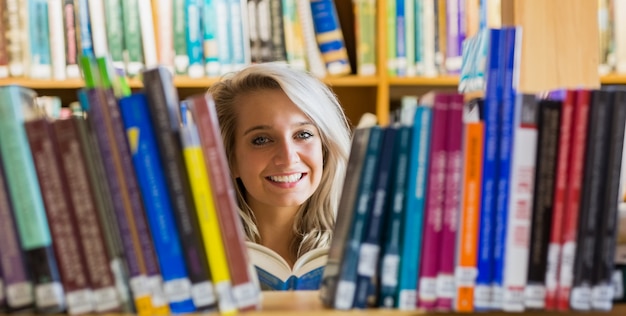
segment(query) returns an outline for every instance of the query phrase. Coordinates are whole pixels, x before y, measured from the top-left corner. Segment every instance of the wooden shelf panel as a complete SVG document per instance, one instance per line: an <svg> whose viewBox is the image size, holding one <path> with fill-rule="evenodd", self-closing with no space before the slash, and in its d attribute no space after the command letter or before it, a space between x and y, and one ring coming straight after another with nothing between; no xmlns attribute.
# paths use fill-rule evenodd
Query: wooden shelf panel
<svg viewBox="0 0 626 316"><path fill-rule="evenodd" d="M622 84L622 85L626 84L626 74L610 74L601 77L601 84Z"/></svg>
<svg viewBox="0 0 626 316"><path fill-rule="evenodd" d="M440 76L436 77L389 77L389 84L393 86L453 86L457 86L459 81L458 76Z"/></svg>

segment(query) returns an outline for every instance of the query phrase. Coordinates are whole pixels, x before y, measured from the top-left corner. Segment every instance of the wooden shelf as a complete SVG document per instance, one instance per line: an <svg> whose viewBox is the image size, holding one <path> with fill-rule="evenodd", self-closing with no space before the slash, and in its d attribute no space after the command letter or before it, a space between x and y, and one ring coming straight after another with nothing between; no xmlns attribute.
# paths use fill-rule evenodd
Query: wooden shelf
<svg viewBox="0 0 626 316"><path fill-rule="evenodd" d="M427 313L421 310L415 311L404 311L389 309L378 309L354 310L349 312L324 308L322 304L317 291L293 291L291 292L263 292L263 298L262 309L250 314L259 315L292 315L296 314L302 316L322 315L326 316L335 315L362 315L422 315ZM611 312L607 312L593 311L584 313L585 316L597 315L608 316L626 315L626 304L616 304ZM487 315L494 316L529 315L564 315L568 313L560 312L532 311L528 311L524 313L516 313L492 312ZM455 315L463 315L458 313L441 313L437 312L436 315L448 316Z"/></svg>
<svg viewBox="0 0 626 316"><path fill-rule="evenodd" d="M610 84L619 84L623 85L626 84L626 74L608 74L610 75L601 76L600 80L602 85L603 84L605 85Z"/></svg>
<svg viewBox="0 0 626 316"><path fill-rule="evenodd" d="M457 86L459 81L458 76L440 76L436 77L389 77L389 84L393 86Z"/></svg>

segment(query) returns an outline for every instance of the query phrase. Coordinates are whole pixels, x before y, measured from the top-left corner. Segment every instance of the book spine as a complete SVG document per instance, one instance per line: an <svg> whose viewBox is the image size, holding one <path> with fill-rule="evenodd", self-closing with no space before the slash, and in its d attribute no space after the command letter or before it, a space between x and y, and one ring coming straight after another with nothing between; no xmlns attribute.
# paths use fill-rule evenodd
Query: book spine
<svg viewBox="0 0 626 316"><path fill-rule="evenodd" d="M168 185L167 187L174 210L175 219L180 237L190 279L193 288L204 289L209 279L209 267L200 232L197 213L195 213L189 180L185 168L181 142L179 134L179 120L178 97L171 74L164 68L159 67L142 72L152 125L155 133L159 154L162 158L162 166ZM201 301L196 301L197 308L202 308L209 303Z"/></svg>
<svg viewBox="0 0 626 316"><path fill-rule="evenodd" d="M620 174L624 141L624 128L626 121L626 91L622 90L611 91L613 106L610 122L607 156L606 161L607 168L606 179L606 190L600 202L603 206L602 215L598 227L599 235L596 241L595 264L595 268L592 283L592 308L596 310L610 311L613 306L613 300L616 295L612 278L615 266L615 254L618 225L618 206L620 182Z"/></svg>
<svg viewBox="0 0 626 316"><path fill-rule="evenodd" d="M318 78L324 78L326 75L326 68L316 41L311 8L309 0L297 0L296 4L298 17L302 31L302 33L308 70Z"/></svg>
<svg viewBox="0 0 626 316"><path fill-rule="evenodd" d="M404 207L405 211L402 228L403 233L399 277L398 293L396 295L399 309L406 310L413 310L417 308L419 275L422 251L424 222L426 187L429 164L429 158L432 123L432 108L427 106L419 106L416 111L412 131L412 140L409 159L409 174L407 182L407 195ZM420 245L415 247L412 245Z"/></svg>
<svg viewBox="0 0 626 316"><path fill-rule="evenodd" d="M429 157L430 162L428 172L424 220L424 231L422 249L423 254L440 254L443 220L443 214L445 187L446 162L448 158L446 148L446 135L449 130L448 125L450 98L448 94L437 92L434 97L433 110L431 142ZM425 310L435 310L438 298L438 290L437 277L440 267L440 255L427 256L423 255L421 260L418 285L419 291L418 305Z"/></svg>
<svg viewBox="0 0 626 316"><path fill-rule="evenodd" d="M575 247L575 257L573 273L573 281L569 298L569 305L574 310L591 310L592 278L597 263L594 261L596 241L596 235L600 233L598 229L601 213L601 197L606 189L605 177L607 172L606 159L607 155L610 120L612 109L610 92L603 90L597 90L592 92L587 135L587 149L585 155L585 167L583 177L582 196L580 200L580 206L578 218L578 232L574 244L569 240L564 243L564 253L567 247ZM564 228L564 236L569 228Z"/></svg>
<svg viewBox="0 0 626 316"><path fill-rule="evenodd" d="M250 50L248 36L248 29L247 25L248 21L247 16L247 11L244 10L246 0L229 0L229 11L230 15L229 22L231 34L230 36L233 71L238 71L250 63ZM302 49L303 45L299 47Z"/></svg>
<svg viewBox="0 0 626 316"><path fill-rule="evenodd" d="M94 56L99 57L107 56L109 50L107 40L107 24L105 14L104 0L87 0L89 8L89 16L91 27L91 36L93 43L93 50Z"/></svg>
<svg viewBox="0 0 626 316"><path fill-rule="evenodd" d="M217 302L219 306L219 311L225 314L235 312L237 308L233 295L229 269L219 224L215 202L212 193L204 158L200 144L197 128L192 122L185 122L181 127L180 135L183 148L183 154L190 183L199 225L207 258L208 258L211 277L217 296Z"/></svg>
<svg viewBox="0 0 626 316"><path fill-rule="evenodd" d="M202 2L199 0L185 0L186 20L186 45L188 60L188 76L191 78L198 78L204 76L203 55L203 44L202 21Z"/></svg>
<svg viewBox="0 0 626 316"><path fill-rule="evenodd" d="M545 281L552 214L554 203L554 193L556 174L557 153L559 136L559 124L562 106L560 101L542 100L539 102L538 125L538 138L536 162L533 207L531 222L531 230L528 267L527 272L528 276L524 296L524 304L527 308L536 309L545 309L546 292Z"/></svg>
<svg viewBox="0 0 626 316"><path fill-rule="evenodd" d="M192 111L199 131L200 141L203 151L206 165L211 167L208 171L211 185L216 203L222 236L222 240L226 243L225 247L233 289L233 293L238 309L243 311L257 308L260 303L260 291L251 277L255 276L253 267L249 262L245 245L243 229L238 213L233 185L229 177L230 173L219 128L215 105L210 95L199 95L188 99L193 106Z"/></svg>
<svg viewBox="0 0 626 316"><path fill-rule="evenodd" d="M406 58L406 76L411 77L416 76L416 69L415 65L416 59L416 41L417 33L422 32L416 29L416 2L412 0L401 0L404 1L405 13L405 19L404 23L405 35L402 40L405 42ZM367 26L371 28L375 28L375 15L372 21L367 24L372 23L372 26ZM371 45L372 48L376 47L375 45ZM372 38L372 43L374 43ZM372 52L374 52L373 48Z"/></svg>
<svg viewBox="0 0 626 316"><path fill-rule="evenodd" d="M48 10L48 5L47 0L28 0L28 34L29 48L28 52L29 60L29 74L30 78L47 79L51 78L51 66L49 33Z"/></svg>
<svg viewBox="0 0 626 316"><path fill-rule="evenodd" d="M64 307L64 298L55 256L52 250L52 240L34 164L23 123L22 107L34 105L35 91L15 86L0 87L0 99L7 101L0 103L0 152L3 158L10 198L12 202L16 224L27 268L32 276L37 311L46 312L61 312Z"/></svg>
<svg viewBox="0 0 626 316"><path fill-rule="evenodd" d="M56 80L66 80L66 59L65 48L66 46L64 34L63 11L63 4L62 0L48 0L48 6L49 36L50 44L51 66L51 70L52 78Z"/></svg>
<svg viewBox="0 0 626 316"><path fill-rule="evenodd" d="M484 140L484 123L478 118L473 119L469 117L471 111L478 111L479 101L473 101L465 106L467 115L463 118L464 122L463 150L464 160L462 183L461 204L459 218L458 241L456 247L457 261L456 259L455 277L456 291L453 309L458 312L472 312L474 308L474 290L476 282L477 268L477 260L478 234L480 218L480 201L481 195L480 186L481 182Z"/></svg>
<svg viewBox="0 0 626 316"><path fill-rule="evenodd" d="M424 37L424 31L422 30L424 17L423 16L423 8L424 6L422 2L414 2L414 17L415 19L413 28L415 28L414 37L414 59L413 61L415 69L415 75L423 75L424 73L423 55Z"/></svg>
<svg viewBox="0 0 626 316"><path fill-rule="evenodd" d="M340 270L334 306L337 309L347 310L353 307L356 290L357 269L359 262L359 249L363 239L365 227L367 227L368 220L371 213L370 202L372 199L378 161L378 156L381 149L384 130L377 126L371 128L369 140L361 172L361 181L358 188L356 201L354 207L354 214L348 235L345 241L347 243L344 252Z"/></svg>
<svg viewBox="0 0 626 316"><path fill-rule="evenodd" d="M402 0L396 0L395 7L395 20L394 18L395 26L395 47L396 45L395 54L395 59L396 75L399 77L405 77L407 71L406 66L407 68L406 44L405 40L406 32L407 32L405 22L406 13L405 6L405 2Z"/></svg>
<svg viewBox="0 0 626 316"><path fill-rule="evenodd" d="M199 38L198 26L199 20L197 19L198 15L196 10L195 20L187 19L187 10L186 6L188 1L184 0L173 0L173 40L174 56L173 60L174 70L177 75L185 75L189 73L188 69L190 60L187 51L187 28L189 24L190 32L194 31L195 36L194 38L197 42ZM190 30L192 26L194 29Z"/></svg>
<svg viewBox="0 0 626 316"><path fill-rule="evenodd" d="M372 192L372 200L369 221L364 228L363 238L359 248L356 284L356 292L353 307L363 309L367 307L368 303L368 297L376 285L371 281L379 277L377 274L379 263L379 259L381 252L382 231L383 223L388 212L387 192L390 188L389 184L392 176L392 162L394 158L397 128L390 126L384 130L383 142L384 146L381 150Z"/></svg>
<svg viewBox="0 0 626 316"><path fill-rule="evenodd" d="M20 12L24 10L19 8L27 5L19 0L7 0L6 2L7 42L7 49L9 61L9 75L15 77L25 76L26 62L24 55L25 50L23 46L26 42L26 37L27 30L25 27L25 18Z"/></svg>
<svg viewBox="0 0 626 316"><path fill-rule="evenodd" d="M552 311L558 307L557 296L561 281L559 280L560 270L563 247L562 240L562 229L565 203L567 195L570 149L572 135L574 108L574 104L577 93L573 90L568 90L563 101L559 126L559 138L555 176L555 183L552 214L552 222L550 230L550 239L548 247L548 253L546 271L546 295L545 308ZM569 298L569 292L565 295Z"/></svg>
<svg viewBox="0 0 626 316"><path fill-rule="evenodd" d="M138 0L124 0L122 3L123 34L124 44L124 53L126 56L126 73L132 77L136 76L144 67L143 53L141 24L139 16L139 7Z"/></svg>
<svg viewBox="0 0 626 316"><path fill-rule="evenodd" d="M455 255L455 248L457 236L457 225L461 200L461 185L463 158L462 145L462 136L464 95L460 94L451 94L449 98L448 117L445 145L446 149L445 184L444 190L445 194L445 198L443 204L443 209L441 235L441 245L439 269L437 276L437 310L451 310L455 293L455 281L454 277Z"/></svg>
<svg viewBox="0 0 626 316"><path fill-rule="evenodd" d="M67 200L67 190L62 180L61 174L53 141L52 130L46 118L27 119L24 125L40 187L50 230L52 236L55 255L57 259L60 274L68 305L68 312L72 314L80 314L94 311L90 296L91 289L83 260L84 256L78 242L78 236L74 222L72 205Z"/></svg>
<svg viewBox="0 0 626 316"><path fill-rule="evenodd" d="M232 71L233 54L232 47L233 35L230 23L230 11L229 0L213 0L216 10L215 14L217 26L216 32L219 69L219 75L223 75Z"/></svg>
<svg viewBox="0 0 626 316"><path fill-rule="evenodd" d="M172 12L173 8L173 0L160 0L156 1L152 1L152 11L154 27L153 31L155 37L156 43L157 63L165 67L173 73L174 71L174 52L173 21L174 17ZM148 44L146 47L150 47Z"/></svg>
<svg viewBox="0 0 626 316"><path fill-rule="evenodd" d="M203 43L204 55L205 73L210 77L217 77L220 73L219 47L218 38L217 7L216 0L204 0L202 7L203 9L202 17L203 29Z"/></svg>
<svg viewBox="0 0 626 316"><path fill-rule="evenodd" d="M110 259L109 265L114 275L116 288L123 312L129 312L134 310L130 297L128 264L124 252L123 244L120 231L113 206L112 196L106 181L101 181L106 178L106 174L104 170L103 159L97 146L92 124L87 118L80 116L74 116L73 121L81 144L82 154L85 158L85 170L87 171L88 181L94 196L94 201L107 252ZM79 90L79 99L86 98L85 90ZM86 103L84 100L80 103Z"/></svg>
<svg viewBox="0 0 626 316"><path fill-rule="evenodd" d="M159 156L154 134L150 121L147 100L144 94L137 93L119 100L120 112L129 142L134 168L142 195L147 219L163 279L165 293L168 299L171 310L176 313L191 312L195 310L191 297L191 283L188 277L181 249L178 231L175 225L171 201L165 184L166 179L161 169L161 160Z"/></svg>
<svg viewBox="0 0 626 316"><path fill-rule="evenodd" d="M7 12L7 2L3 0L0 4L0 78L5 78L9 76L9 64L8 41L8 34L10 30L9 27ZM0 299L0 307L3 301L3 296Z"/></svg>
<svg viewBox="0 0 626 316"><path fill-rule="evenodd" d="M92 38L91 22L90 15L90 11L88 3L88 0L76 0L75 3L77 6L77 13L78 21L77 25L79 30L78 35L80 39L80 51L82 55L89 56L94 56L94 50Z"/></svg>
<svg viewBox="0 0 626 316"><path fill-rule="evenodd" d="M285 39L284 38L284 28L282 16L282 0L269 0L268 9L266 11L270 21L270 40L267 46L270 48L270 53L267 60L262 60L265 61L286 62L287 60ZM260 12L264 12L262 9Z"/></svg>
<svg viewBox="0 0 626 316"><path fill-rule="evenodd" d="M306 69L306 66L302 50L303 46L302 39L301 30L298 24L295 0L282 0L282 16L284 28L284 36L287 58L287 62L293 67L297 69Z"/></svg>
<svg viewBox="0 0 626 316"><path fill-rule="evenodd" d="M386 51L387 55L387 59L386 64L387 72L389 76L396 76L397 72L397 58L396 51L397 47L396 40L397 42L396 29L396 15L397 9L396 11L397 0L386 1L386 10L385 14L386 30L387 38L388 42Z"/></svg>
<svg viewBox="0 0 626 316"><path fill-rule="evenodd" d="M394 147L397 152L397 156L395 159L395 164L392 168L391 181L389 186L392 196L389 197L388 213L385 219L382 229L384 233L383 242L383 249L380 261L380 267L378 272L380 277L380 292L378 300L378 307L394 308L399 306L396 297L399 284L399 271L401 259L400 255L402 243L402 225L404 212L409 211L404 208L407 192L407 178L412 128L409 126L399 126Z"/></svg>
<svg viewBox="0 0 626 316"><path fill-rule="evenodd" d="M143 53L144 67L149 68L156 66L159 62L159 58L158 53L159 49L157 46L157 40L155 32L155 27L153 13L154 8L152 0L137 0L139 23Z"/></svg>
<svg viewBox="0 0 626 316"><path fill-rule="evenodd" d="M260 34L261 32L260 27L261 27L260 23L258 5L260 1L256 0L247 0L245 9L247 13L248 21L248 37L250 49L250 55L252 63L257 63L261 62L261 58L260 53L261 45Z"/></svg>
<svg viewBox="0 0 626 316"><path fill-rule="evenodd" d="M64 0L62 10L64 27L63 32L65 35L65 55L66 67L65 71L68 78L76 78L80 77L80 71L78 67L78 61L77 56L78 52L77 37L78 39L76 21L76 8L74 0Z"/></svg>
<svg viewBox="0 0 626 316"><path fill-rule="evenodd" d="M124 47L124 30L122 12L122 5L120 0L103 0L104 15L106 31L106 40L108 49L108 53L112 61L115 68L120 69L124 69L124 59L123 55Z"/></svg>
<svg viewBox="0 0 626 316"><path fill-rule="evenodd" d="M63 181L67 184L66 188L71 211L73 211L73 222L81 247L86 273L90 282L92 299L88 300L78 295L70 297L71 293L67 294L68 305L89 303L90 308L93 301L94 312L119 312L121 305L115 285L115 280L109 264L111 262L107 253L101 227L96 212L86 172L86 168L78 139L76 127L71 119L63 119L52 122L54 141L58 156L58 163ZM87 311L86 306L80 306L84 312L91 312L91 310Z"/></svg>
<svg viewBox="0 0 626 316"><path fill-rule="evenodd" d="M504 311L521 311L525 310L524 299L524 292L527 281L528 262L529 254L531 221L536 160L537 138L537 101L534 95L526 94L520 94L516 96L515 105L512 157L511 166L511 175L508 195L509 196L505 245L506 251L504 255L503 290L502 305Z"/></svg>
<svg viewBox="0 0 626 316"><path fill-rule="evenodd" d="M583 178L587 163L585 156L590 147L587 139L589 134L591 103L591 92L587 90L578 90L576 94L570 133L569 144L567 184L563 209L560 239L560 243L562 248L559 260L559 286L557 290L558 309L563 310L569 309L569 299L572 295L571 291L574 277L574 266L577 254L577 246L576 242L579 231L579 213L582 209L582 196L585 189L583 184L588 182Z"/></svg>
<svg viewBox="0 0 626 316"><path fill-rule="evenodd" d="M311 9L313 16L314 25L317 36L317 41L326 64L327 70L329 75L334 76L349 74L351 70L347 52L335 5L334 0L311 0Z"/></svg>
<svg viewBox="0 0 626 316"><path fill-rule="evenodd" d="M458 73L461 65L461 57L462 53L461 44L464 39L464 35L461 29L462 22L461 18L463 11L461 6L465 0L446 0L445 12L446 16L445 22L446 24L446 49L445 68L448 73Z"/></svg>
<svg viewBox="0 0 626 316"><path fill-rule="evenodd" d="M354 133L351 146L344 182L342 189L342 194L339 205L339 209L347 210L337 217L335 224L334 233L329 252L320 287L320 297L323 304L327 307L334 307L334 303L336 295L341 265L343 262L344 251L347 246L346 242L352 222L354 206L357 200L357 192L361 177L361 173L371 128L357 128Z"/></svg>
<svg viewBox="0 0 626 316"><path fill-rule="evenodd" d="M491 29L488 36L489 46L487 72L488 73L484 106L485 138L483 160L483 174L481 188L482 193L481 202L479 236L478 259L477 267L478 271L475 290L474 303L476 310L490 309L493 295L491 287L493 276L493 248L495 233L494 225L495 221L497 190L497 183L499 159L499 107L498 100L499 90L498 86L501 79L499 72L499 51L501 30Z"/></svg>
<svg viewBox="0 0 626 316"><path fill-rule="evenodd" d="M2 275L2 280L0 283L1 291L5 293L0 299L0 305L6 304L6 308L7 312L32 309L34 304L34 297L32 293L33 285L30 278L19 241L17 228L15 224L13 212L13 206L10 200L2 159L2 155L0 155L0 250L0 275Z"/></svg>

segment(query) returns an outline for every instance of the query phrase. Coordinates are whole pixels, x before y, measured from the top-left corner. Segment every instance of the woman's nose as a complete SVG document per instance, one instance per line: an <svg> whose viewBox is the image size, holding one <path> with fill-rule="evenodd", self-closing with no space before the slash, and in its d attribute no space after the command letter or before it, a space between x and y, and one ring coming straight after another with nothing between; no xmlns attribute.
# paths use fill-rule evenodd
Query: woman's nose
<svg viewBox="0 0 626 316"><path fill-rule="evenodd" d="M291 142L287 141L278 146L278 147L274 160L277 165L287 165L299 162L300 158L298 153L297 146Z"/></svg>

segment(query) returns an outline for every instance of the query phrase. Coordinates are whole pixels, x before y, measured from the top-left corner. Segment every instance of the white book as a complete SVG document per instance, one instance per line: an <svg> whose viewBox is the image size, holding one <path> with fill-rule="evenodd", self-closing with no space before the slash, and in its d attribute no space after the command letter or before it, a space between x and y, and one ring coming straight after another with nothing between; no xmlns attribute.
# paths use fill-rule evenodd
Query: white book
<svg viewBox="0 0 626 316"><path fill-rule="evenodd" d="M158 63L168 69L173 73L174 69L174 54L173 31L173 15L172 11L173 5L173 0L159 0L151 2L153 6L152 10L157 14L155 16L157 20L156 27L157 29L153 32L155 37L156 43ZM140 11L140 15L147 15L144 11Z"/></svg>
<svg viewBox="0 0 626 316"><path fill-rule="evenodd" d="M89 11L94 54L97 58L98 57L108 56L108 47L106 33L105 15L104 10L104 5L102 0L88 0Z"/></svg>
<svg viewBox="0 0 626 316"><path fill-rule="evenodd" d="M48 16L50 40L51 58L52 74L52 78L58 80L62 80L66 79L66 65L65 44L63 20L63 11L62 0L48 0Z"/></svg>
<svg viewBox="0 0 626 316"><path fill-rule="evenodd" d="M229 0L229 10L230 16L229 20L231 32L231 36L229 37L232 59L232 66L235 71L242 69L249 63L250 48L248 35L247 18L247 10L242 9L247 7L247 3L242 3L243 0Z"/></svg>
<svg viewBox="0 0 626 316"><path fill-rule="evenodd" d="M322 56L317 43L316 38L311 9L310 2L309 0L297 0L296 6L302 32L304 43L305 55L307 63L308 69L313 75L319 78L324 78L327 74L325 64L322 58Z"/></svg>
<svg viewBox="0 0 626 316"><path fill-rule="evenodd" d="M423 1L422 4L422 26L421 24L423 50L422 54L423 58L424 76L432 77L437 75L437 70L435 52L435 34L436 30L435 23L436 23L434 1Z"/></svg>
<svg viewBox="0 0 626 316"><path fill-rule="evenodd" d="M155 33L152 11L153 10L151 0L138 0L139 12L140 25L142 40L145 67L148 68L155 67L158 63Z"/></svg>
<svg viewBox="0 0 626 316"><path fill-rule="evenodd" d="M626 74L626 1L622 0L616 0L612 2L614 7L613 10L614 16L613 20L614 26L613 30L614 32L614 48L615 70L618 73L622 74Z"/></svg>

